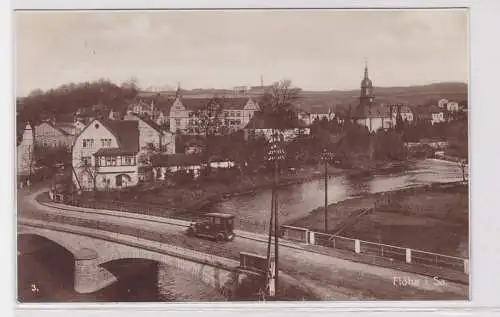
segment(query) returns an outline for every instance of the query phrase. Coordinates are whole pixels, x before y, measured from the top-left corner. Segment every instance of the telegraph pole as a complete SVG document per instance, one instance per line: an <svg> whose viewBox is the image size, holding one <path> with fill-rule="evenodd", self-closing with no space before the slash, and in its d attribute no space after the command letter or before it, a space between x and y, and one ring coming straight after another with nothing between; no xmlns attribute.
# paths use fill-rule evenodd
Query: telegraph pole
<svg viewBox="0 0 500 317"><path fill-rule="evenodd" d="M325 187L324 200L324 219L325 233L328 233L328 174L327 165L327 161L325 158L324 163L324 173L325 171L324 180Z"/></svg>
<svg viewBox="0 0 500 317"><path fill-rule="evenodd" d="M268 155L268 160L273 162L273 168L274 174L273 181L271 205L271 215L269 232L268 249L267 256L269 268L271 267L271 250L272 238L273 224L274 226L274 290L276 295L279 283L278 281L279 269L278 261L279 253L279 236L278 205L278 197L277 188L279 180L279 160L284 159L284 151L280 148L278 136L277 132L273 132L271 140L270 149ZM267 280L268 286L269 286L271 272L269 272Z"/></svg>
<svg viewBox="0 0 500 317"><path fill-rule="evenodd" d="M332 153L328 152L326 148L324 148L321 157L321 159L324 163L324 183L325 187L324 198L324 222L325 230L324 228L325 233L328 233L328 163L331 158L332 158Z"/></svg>

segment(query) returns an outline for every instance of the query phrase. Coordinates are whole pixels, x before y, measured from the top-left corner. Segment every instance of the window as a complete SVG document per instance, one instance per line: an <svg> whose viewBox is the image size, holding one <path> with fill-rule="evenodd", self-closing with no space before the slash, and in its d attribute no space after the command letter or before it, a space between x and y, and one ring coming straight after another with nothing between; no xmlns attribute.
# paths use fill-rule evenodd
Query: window
<svg viewBox="0 0 500 317"><path fill-rule="evenodd" d="M82 143L83 148L93 148L94 146L94 140L92 139L83 139L83 145Z"/></svg>
<svg viewBox="0 0 500 317"><path fill-rule="evenodd" d="M175 119L175 122L176 126L180 126L181 124L181 120L179 119Z"/></svg>
<svg viewBox="0 0 500 317"><path fill-rule="evenodd" d="M235 116L240 116L240 111L235 111Z"/></svg>
<svg viewBox="0 0 500 317"><path fill-rule="evenodd" d="M123 165L127 165L128 166L133 165L132 162L132 157L130 156L126 156L124 157L123 158Z"/></svg>
<svg viewBox="0 0 500 317"><path fill-rule="evenodd" d="M91 164L91 157L89 156L83 156L81 157L82 165L85 166L90 166Z"/></svg>
<svg viewBox="0 0 500 317"><path fill-rule="evenodd" d="M111 139L101 139L101 146L104 147L111 147Z"/></svg>

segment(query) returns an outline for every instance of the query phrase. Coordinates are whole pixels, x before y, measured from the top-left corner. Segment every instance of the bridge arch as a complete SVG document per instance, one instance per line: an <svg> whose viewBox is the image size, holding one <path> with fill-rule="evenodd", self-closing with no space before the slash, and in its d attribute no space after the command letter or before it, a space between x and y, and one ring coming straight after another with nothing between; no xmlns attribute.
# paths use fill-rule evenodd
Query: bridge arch
<svg viewBox="0 0 500 317"><path fill-rule="evenodd" d="M116 277L106 269L110 262L128 259L137 259L154 261L183 271L214 288L224 295L231 292L238 286L245 277L236 268L237 264L232 268L216 261L200 260L196 255L186 256L172 247L175 251L171 252L162 251L156 247L151 247L144 248L134 243L123 244L77 233L48 229L41 227L26 225L21 225L18 229L18 235L32 234L43 237L61 246L73 254L75 261L75 291L82 293L90 293L107 286L117 281Z"/></svg>

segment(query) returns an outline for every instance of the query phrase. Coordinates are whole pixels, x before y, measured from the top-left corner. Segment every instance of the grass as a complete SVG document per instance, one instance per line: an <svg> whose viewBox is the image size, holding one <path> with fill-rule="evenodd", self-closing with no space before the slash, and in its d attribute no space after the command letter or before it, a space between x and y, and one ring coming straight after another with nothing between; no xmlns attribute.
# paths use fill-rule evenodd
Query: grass
<svg viewBox="0 0 500 317"><path fill-rule="evenodd" d="M441 188L437 186L426 188L407 189L392 192L390 202L375 208L375 203L381 201L382 194L375 194L364 197L352 199L328 206L328 220L331 225L329 232L352 238L439 253L453 256L468 257L468 217L469 213L468 192L466 185L457 185L451 188ZM291 225L323 232L324 228L324 212L322 208L318 208L310 213L307 217L294 221ZM370 208L371 212L357 219L353 216L362 208Z"/></svg>

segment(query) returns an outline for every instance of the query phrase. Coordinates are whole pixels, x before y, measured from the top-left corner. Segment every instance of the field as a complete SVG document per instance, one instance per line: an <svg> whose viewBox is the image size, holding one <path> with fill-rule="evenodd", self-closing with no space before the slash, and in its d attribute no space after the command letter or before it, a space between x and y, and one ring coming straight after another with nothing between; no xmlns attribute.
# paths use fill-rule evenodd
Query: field
<svg viewBox="0 0 500 317"><path fill-rule="evenodd" d="M391 193L389 202L380 194L376 194L365 197L352 199L328 206L329 232L347 237L439 253L455 256L468 257L468 206L468 188L464 185L457 185L447 188L435 185L427 188L408 189ZM324 213L322 208L318 208L305 218L295 221L290 225L324 231ZM357 217L359 209L370 209L367 214ZM381 205L379 201L385 201Z"/></svg>

